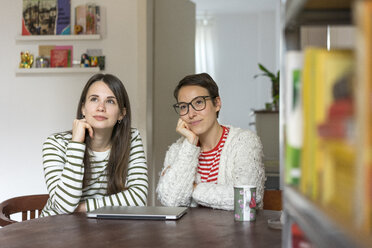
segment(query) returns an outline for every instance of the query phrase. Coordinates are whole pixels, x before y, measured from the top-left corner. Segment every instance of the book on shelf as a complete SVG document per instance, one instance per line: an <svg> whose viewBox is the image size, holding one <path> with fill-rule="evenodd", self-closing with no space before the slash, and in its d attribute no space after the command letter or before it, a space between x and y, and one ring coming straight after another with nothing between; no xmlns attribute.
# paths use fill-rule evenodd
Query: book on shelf
<svg viewBox="0 0 372 248"><path fill-rule="evenodd" d="M313 161L314 148L313 139L314 132L312 128L314 124L314 116L313 112L314 100L313 94L314 94L313 84L315 81L315 73L316 55L321 49L312 48L305 50L304 55L304 64L302 76L302 96L303 102L302 106L303 110L303 142L302 146L301 167L301 171L300 188L303 193L308 196L312 195L313 189L313 180L312 176L315 169L315 161Z"/></svg>
<svg viewBox="0 0 372 248"><path fill-rule="evenodd" d="M303 54L301 51L290 51L286 53L286 64L285 68L286 72L286 92L285 96L286 100L285 118L286 128L286 137L285 141L286 145L285 156L285 180L287 184L296 186L299 185L300 175L300 162L302 143L302 117L303 119L302 110L302 82Z"/></svg>
<svg viewBox="0 0 372 248"><path fill-rule="evenodd" d="M356 173L355 156L356 152L355 141L355 127L354 100L351 88L347 86L352 84L352 76L346 72L346 74L337 80L333 86L332 94L333 98L327 109L326 119L317 126L320 139L320 147L324 148L325 158L325 164L323 172L324 178L324 188L322 196L322 204L329 207L336 208L335 212L335 216L340 217L344 220L353 222L355 214L354 207L354 200L356 188L355 184L356 180ZM339 94L337 88L344 88L349 90L348 94L343 93ZM345 197L353 200L349 201L345 201Z"/></svg>
<svg viewBox="0 0 372 248"><path fill-rule="evenodd" d="M101 17L100 6L98 6L94 4L87 4L83 5L80 5L75 7L75 25L81 27L81 34L99 34L101 30Z"/></svg>
<svg viewBox="0 0 372 248"><path fill-rule="evenodd" d="M335 85L352 70L353 62L353 55L351 51L347 50L330 50L315 48L309 48L305 50L303 77L303 121L304 127L303 146L301 160L301 173L300 188L303 193L312 199L326 206L334 205L340 211L340 215L351 216L352 211L350 207L352 203L345 202L345 197L352 200L354 187L353 182L355 174L355 168L351 165L344 166L339 164L337 152L343 149L348 152L354 148L348 146L348 142L343 139L330 141L324 133L331 123L335 122L334 118L330 121L327 120L330 108L334 113L335 89Z"/></svg>
<svg viewBox="0 0 372 248"><path fill-rule="evenodd" d="M71 33L71 27L70 23L71 13L71 5L70 0L58 0L57 7L57 11L56 30L56 34L59 35L70 35Z"/></svg>
<svg viewBox="0 0 372 248"><path fill-rule="evenodd" d="M90 5L87 5L86 18L86 34L95 34L96 32L96 6L92 4L88 4Z"/></svg>
<svg viewBox="0 0 372 248"><path fill-rule="evenodd" d="M52 50L67 50L68 52L68 56L67 67L71 67L73 64L73 46L71 45L64 46L48 45L39 45L39 52L38 56L40 56L51 59L52 54ZM52 64L51 67L53 67Z"/></svg>
<svg viewBox="0 0 372 248"><path fill-rule="evenodd" d="M69 35L71 32L70 18L71 8L70 0L23 0L22 25L22 35Z"/></svg>
<svg viewBox="0 0 372 248"><path fill-rule="evenodd" d="M42 0L44 1L36 0L23 0L22 23L22 35L51 35L55 34L55 30L57 11L57 0Z"/></svg>
<svg viewBox="0 0 372 248"><path fill-rule="evenodd" d="M71 67L71 62L70 64L71 56L70 50L66 49L52 49L51 52L51 57L50 59L51 63L51 67Z"/></svg>
<svg viewBox="0 0 372 248"><path fill-rule="evenodd" d="M75 25L81 27L81 34L85 34L86 32L86 5L80 5L75 7Z"/></svg>
<svg viewBox="0 0 372 248"><path fill-rule="evenodd" d="M354 89L356 102L356 142L357 146L356 163L357 170L356 174L358 191L356 193L355 207L357 227L365 233L371 236L372 228L372 140L372 108L371 104L372 86L372 72L371 68L372 62L372 1L355 1L355 18L357 30L356 45L356 60L358 64Z"/></svg>
<svg viewBox="0 0 372 248"><path fill-rule="evenodd" d="M73 46L69 45L67 46L55 46L54 50L55 49L60 50L68 50L68 60L67 67L72 67L73 63Z"/></svg>

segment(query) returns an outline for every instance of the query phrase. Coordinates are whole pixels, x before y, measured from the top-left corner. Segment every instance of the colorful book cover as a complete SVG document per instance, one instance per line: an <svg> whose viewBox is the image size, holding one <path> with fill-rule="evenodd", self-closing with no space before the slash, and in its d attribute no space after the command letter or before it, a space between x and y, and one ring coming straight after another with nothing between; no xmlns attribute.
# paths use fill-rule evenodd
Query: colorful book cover
<svg viewBox="0 0 372 248"><path fill-rule="evenodd" d="M86 20L86 34L96 34L96 6L93 4L89 4L87 5Z"/></svg>
<svg viewBox="0 0 372 248"><path fill-rule="evenodd" d="M337 79L333 86L331 103L328 108L325 121L317 126L320 146L324 151L324 165L322 170L323 178L322 198L321 200L322 204L328 207L336 209L334 212L341 219L350 221L354 220L353 201L344 201L345 197L353 199L355 195L355 156L356 152L355 141L355 129L354 102L350 85L352 80L347 68L345 71L346 74Z"/></svg>
<svg viewBox="0 0 372 248"><path fill-rule="evenodd" d="M59 35L68 35L71 33L70 16L71 7L70 0L58 0L58 8L56 24L56 34Z"/></svg>
<svg viewBox="0 0 372 248"><path fill-rule="evenodd" d="M52 50L51 51L51 67L68 67L69 54L69 50L61 49L54 49Z"/></svg>
<svg viewBox="0 0 372 248"><path fill-rule="evenodd" d="M23 0L22 19L22 35L31 35L40 34L40 32L38 33L39 27L40 29L39 20L39 15L38 0Z"/></svg>
<svg viewBox="0 0 372 248"><path fill-rule="evenodd" d="M22 28L22 35L55 35L55 27L57 11L57 0L45 0L41 1L37 0L23 0Z"/></svg>
<svg viewBox="0 0 372 248"><path fill-rule="evenodd" d="M318 134L324 139L337 139L342 140L340 139L346 140L354 138L350 135L354 133L354 106L353 102L351 98L347 99L343 99L335 100L331 105L328 110L327 118L326 122L322 123L323 124L318 125Z"/></svg>
<svg viewBox="0 0 372 248"><path fill-rule="evenodd" d="M310 197L312 194L314 186L313 185L313 171L315 171L314 150L314 146L313 142L314 134L313 128L314 124L314 112L313 108L315 100L314 90L315 74L316 70L315 69L317 53L322 49L312 48L307 48L304 53L304 58L303 77L302 96L303 102L302 106L303 110L303 139L301 159L301 171L300 188L302 193Z"/></svg>
<svg viewBox="0 0 372 248"><path fill-rule="evenodd" d="M55 49L62 50L68 50L69 54L67 55L69 55L68 60L68 67L71 67L73 64L73 46L71 45L67 46L55 46L54 50Z"/></svg>
<svg viewBox="0 0 372 248"><path fill-rule="evenodd" d="M326 122L327 113L333 101L332 91L334 86L338 79L351 70L353 63L353 56L351 51L334 50L330 51L323 49L310 48L305 51L304 86L303 104L304 114L304 130L303 151L301 159L301 170L304 175L301 178L301 190L307 195L316 201L320 200L329 201L330 197L334 197L333 191L336 175L332 173L331 167L333 166L332 161L318 132L318 126Z"/></svg>
<svg viewBox="0 0 372 248"><path fill-rule="evenodd" d="M303 53L299 51L289 51L286 55L286 127L286 143L285 166L285 180L288 185L298 185L299 183L301 173L300 170L300 161L302 145L302 134L303 130L302 119L302 78L301 76L303 64Z"/></svg>
<svg viewBox="0 0 372 248"><path fill-rule="evenodd" d="M46 57L47 58L51 58L51 51L54 50L68 50L68 62L67 67L71 67L73 64L73 46L69 45L70 46L64 46L46 45L39 45L39 51L38 56Z"/></svg>
<svg viewBox="0 0 372 248"><path fill-rule="evenodd" d="M314 121L314 139L315 151L314 155L315 167L315 173L314 177L315 187L313 194L314 198L321 200L324 204L336 206L339 211L337 211L340 216L349 217L351 212L350 204L344 202L344 197L353 198L352 190L354 189L352 182L355 174L350 167L354 165L340 164L335 158L335 154L331 148L336 146L331 146L328 144L338 144L342 147L348 147L343 144L346 143L344 139L331 143L327 140L325 141L321 138L317 129L321 125L327 121L327 115L335 99L333 94L335 86L340 82L351 72L354 61L352 51L346 50L332 50L330 51L324 50L318 53L316 68L317 71L315 85L315 99L314 112L315 116ZM348 149L341 148L347 152Z"/></svg>

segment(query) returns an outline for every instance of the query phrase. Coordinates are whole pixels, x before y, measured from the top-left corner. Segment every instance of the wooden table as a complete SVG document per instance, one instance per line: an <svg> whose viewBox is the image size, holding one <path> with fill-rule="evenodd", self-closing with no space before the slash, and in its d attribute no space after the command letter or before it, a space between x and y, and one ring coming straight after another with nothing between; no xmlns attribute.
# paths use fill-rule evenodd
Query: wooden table
<svg viewBox="0 0 372 248"><path fill-rule="evenodd" d="M0 229L0 247L66 247L70 248L81 247L131 247L197 247L252 247L256 248L263 247L281 247L281 231L269 228L266 220L273 218L279 218L281 212L263 210L259 211L255 222L235 222L233 211L214 210L207 208L190 208L187 214L177 221L137 220L107 220L86 218L84 214L63 215L41 218L13 224Z"/></svg>

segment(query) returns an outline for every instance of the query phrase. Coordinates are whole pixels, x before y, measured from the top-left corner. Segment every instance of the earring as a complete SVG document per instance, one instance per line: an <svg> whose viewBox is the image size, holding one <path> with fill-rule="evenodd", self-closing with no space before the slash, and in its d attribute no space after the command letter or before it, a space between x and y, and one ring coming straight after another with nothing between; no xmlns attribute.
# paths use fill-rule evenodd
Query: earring
<svg viewBox="0 0 372 248"><path fill-rule="evenodd" d="M120 126L122 120L119 120L117 121Z"/></svg>
<svg viewBox="0 0 372 248"><path fill-rule="evenodd" d="M83 114L81 116L83 120L85 117L85 115Z"/></svg>

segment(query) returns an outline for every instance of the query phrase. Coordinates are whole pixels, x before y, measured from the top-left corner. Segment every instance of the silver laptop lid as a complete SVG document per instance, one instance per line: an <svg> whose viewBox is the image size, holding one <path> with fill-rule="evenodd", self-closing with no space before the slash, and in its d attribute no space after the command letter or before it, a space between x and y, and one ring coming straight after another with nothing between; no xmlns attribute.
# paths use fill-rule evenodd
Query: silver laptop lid
<svg viewBox="0 0 372 248"><path fill-rule="evenodd" d="M171 207L149 206L142 206L138 207L130 206L106 206L87 213L87 217L92 218L120 219L139 219L170 220L177 220L187 212L187 207Z"/></svg>

